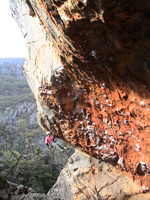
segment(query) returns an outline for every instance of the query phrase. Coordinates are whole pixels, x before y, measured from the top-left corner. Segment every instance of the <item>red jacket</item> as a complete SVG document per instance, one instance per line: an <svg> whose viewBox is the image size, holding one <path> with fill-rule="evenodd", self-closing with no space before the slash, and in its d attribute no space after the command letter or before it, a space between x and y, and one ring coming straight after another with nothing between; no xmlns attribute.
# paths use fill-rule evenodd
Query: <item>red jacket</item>
<svg viewBox="0 0 150 200"><path fill-rule="evenodd" d="M53 141L54 137L52 135L48 135L45 139L45 144L49 143L50 145Z"/></svg>

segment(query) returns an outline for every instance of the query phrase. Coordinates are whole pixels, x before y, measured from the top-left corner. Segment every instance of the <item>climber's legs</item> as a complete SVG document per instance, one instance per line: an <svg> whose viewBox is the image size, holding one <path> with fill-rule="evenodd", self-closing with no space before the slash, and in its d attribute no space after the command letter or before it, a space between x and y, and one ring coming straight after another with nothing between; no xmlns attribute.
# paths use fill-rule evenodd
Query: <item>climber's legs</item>
<svg viewBox="0 0 150 200"><path fill-rule="evenodd" d="M63 149L65 148L60 145L54 142L50 145L53 147L61 151L65 150Z"/></svg>

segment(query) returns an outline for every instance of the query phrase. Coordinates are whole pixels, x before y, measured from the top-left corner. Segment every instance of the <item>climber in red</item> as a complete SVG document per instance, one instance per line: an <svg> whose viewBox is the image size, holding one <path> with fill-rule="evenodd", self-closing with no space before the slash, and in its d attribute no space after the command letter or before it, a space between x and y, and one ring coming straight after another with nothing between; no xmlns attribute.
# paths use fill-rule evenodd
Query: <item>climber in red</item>
<svg viewBox="0 0 150 200"><path fill-rule="evenodd" d="M51 134L50 131L47 131L46 133L47 137L45 139L45 144L49 147L50 147L54 140L54 138Z"/></svg>
<svg viewBox="0 0 150 200"><path fill-rule="evenodd" d="M51 131L47 131L46 133L47 137L45 139L45 143L49 148L52 147L57 149L61 151L63 151L67 148L60 145L62 144L57 143L57 141L55 137L56 136L54 136L49 132Z"/></svg>

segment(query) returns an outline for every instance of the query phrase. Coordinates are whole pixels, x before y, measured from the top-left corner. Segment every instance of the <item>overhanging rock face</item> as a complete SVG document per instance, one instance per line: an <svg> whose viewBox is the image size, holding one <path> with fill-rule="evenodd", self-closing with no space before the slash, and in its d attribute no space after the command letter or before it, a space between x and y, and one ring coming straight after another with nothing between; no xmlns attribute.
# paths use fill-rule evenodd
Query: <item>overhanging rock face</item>
<svg viewBox="0 0 150 200"><path fill-rule="evenodd" d="M149 170L150 162L150 53L150 30L149 26L150 14L150 2L147 0L131 1L119 0L114 1L90 0L70 0L66 1L54 0L10 0L11 8L13 16L16 20L27 42L27 54L24 66L24 72L35 97L37 105L39 123L45 131L50 130L58 137L92 156L107 162L113 165L123 173L142 186L144 191L148 191L150 184Z"/></svg>

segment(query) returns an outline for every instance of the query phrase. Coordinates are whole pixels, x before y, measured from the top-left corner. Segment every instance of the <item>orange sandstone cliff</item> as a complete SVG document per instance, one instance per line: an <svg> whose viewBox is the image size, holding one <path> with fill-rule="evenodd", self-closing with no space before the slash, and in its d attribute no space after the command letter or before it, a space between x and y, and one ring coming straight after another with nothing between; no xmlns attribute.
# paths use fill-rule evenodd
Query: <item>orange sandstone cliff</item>
<svg viewBox="0 0 150 200"><path fill-rule="evenodd" d="M80 150L99 160L109 164L117 169L119 174L120 173L134 182L141 188L141 192L148 192L150 187L150 93L150 29L149 25L150 17L150 1L146 0L116 0L112 1L106 0L11 0L10 3L12 14L19 26L26 41L27 51L26 58L23 69L29 84L35 96L38 113L38 120L40 125L45 131L50 130L59 138L69 143Z"/></svg>

